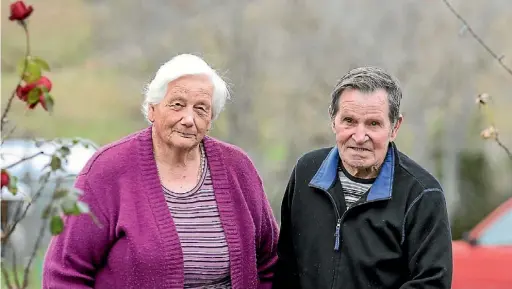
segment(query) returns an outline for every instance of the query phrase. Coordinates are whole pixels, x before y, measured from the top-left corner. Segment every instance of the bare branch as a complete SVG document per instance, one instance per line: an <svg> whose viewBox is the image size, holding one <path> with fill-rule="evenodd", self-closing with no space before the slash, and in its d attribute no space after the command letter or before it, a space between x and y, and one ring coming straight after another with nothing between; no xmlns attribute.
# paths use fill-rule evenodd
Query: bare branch
<svg viewBox="0 0 512 289"><path fill-rule="evenodd" d="M442 0L443 2L454 15L462 22L464 26L474 39L493 57L503 68L506 72L512 76L512 69L506 65L503 61L504 57L504 55L499 55L492 50L476 33L468 23L455 9L449 2L448 0Z"/></svg>
<svg viewBox="0 0 512 289"><path fill-rule="evenodd" d="M510 159L512 160L512 153L509 148L504 145L500 140L497 135L495 139L495 140L500 147L504 149Z"/></svg>
<svg viewBox="0 0 512 289"><path fill-rule="evenodd" d="M43 181L43 183L38 190L32 199L31 202L28 203L20 217L16 218L13 224L5 231L7 231L3 237L2 235L2 239L7 240L8 240L11 234L12 234L16 227L19 222L24 219L28 211L32 204L33 203L37 200L43 191L47 184L51 174L48 174Z"/></svg>
<svg viewBox="0 0 512 289"><path fill-rule="evenodd" d="M19 277L17 273L17 258L14 246L11 245L12 255L12 269L14 282L17 288L20 288L21 284Z"/></svg>
<svg viewBox="0 0 512 289"><path fill-rule="evenodd" d="M8 289L13 289L12 284L9 277L9 273L7 271L6 267L2 265L1 268L2 273L4 282Z"/></svg>
<svg viewBox="0 0 512 289"><path fill-rule="evenodd" d="M6 133L3 133L2 136L0 143L0 145L3 145L5 140L9 138L10 138L10 137L16 129L16 124L13 124L12 128ZM5 124L9 123L9 121L10 120L6 119L6 123Z"/></svg>
<svg viewBox="0 0 512 289"><path fill-rule="evenodd" d="M12 164L11 164L4 168L5 169L9 169L19 164L36 157L40 155L46 154L42 151L39 152L34 154L30 156L23 158L16 162Z"/></svg>
<svg viewBox="0 0 512 289"><path fill-rule="evenodd" d="M26 289L28 286L29 278L29 274L32 263L39 248L43 237L47 227L48 222L45 220L43 220L37 239L30 257L28 262L25 268L24 267L23 284L22 289ZM53 200L49 203L53 202Z"/></svg>

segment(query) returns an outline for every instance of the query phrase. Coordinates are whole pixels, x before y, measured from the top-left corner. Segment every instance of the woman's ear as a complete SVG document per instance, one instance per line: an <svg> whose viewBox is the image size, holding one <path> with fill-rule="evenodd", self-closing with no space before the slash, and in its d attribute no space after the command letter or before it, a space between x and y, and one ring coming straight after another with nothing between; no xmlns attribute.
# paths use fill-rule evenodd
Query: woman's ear
<svg viewBox="0 0 512 289"><path fill-rule="evenodd" d="M151 123L153 123L155 118L155 108L153 104L150 104L148 107L148 118Z"/></svg>

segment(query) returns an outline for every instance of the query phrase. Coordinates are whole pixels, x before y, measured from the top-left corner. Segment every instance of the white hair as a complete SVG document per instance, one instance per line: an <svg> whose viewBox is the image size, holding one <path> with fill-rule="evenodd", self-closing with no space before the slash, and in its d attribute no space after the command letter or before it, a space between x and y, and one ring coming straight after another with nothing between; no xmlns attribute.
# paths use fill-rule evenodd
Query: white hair
<svg viewBox="0 0 512 289"><path fill-rule="evenodd" d="M196 55L188 54L181 54L174 57L161 66L156 73L154 78L145 88L144 94L145 98L142 105L142 113L148 122L148 114L149 104L158 104L163 100L166 94L168 83L187 75L204 75L208 76L212 83L214 89L212 99L212 120L216 119L224 107L226 101L231 97L226 82L218 75L216 71L212 68L202 59Z"/></svg>

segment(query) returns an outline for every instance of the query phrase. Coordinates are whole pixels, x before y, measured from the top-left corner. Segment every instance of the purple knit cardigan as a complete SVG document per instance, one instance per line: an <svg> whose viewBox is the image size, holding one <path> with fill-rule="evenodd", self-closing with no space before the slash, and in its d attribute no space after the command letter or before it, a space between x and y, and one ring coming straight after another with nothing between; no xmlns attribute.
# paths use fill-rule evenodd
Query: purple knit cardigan
<svg viewBox="0 0 512 289"><path fill-rule="evenodd" d="M103 148L95 154L78 176L76 186L84 191L83 198L102 225L96 225L88 215L70 216L65 221L65 229L60 235L53 237L45 257L43 273L43 288L64 288L68 289L89 288L113 289L118 288L159 288L183 288L184 280L183 257L179 238L170 212L165 201L153 154L151 126ZM270 288L274 265L277 259L278 227L263 189L262 182L252 162L239 148L205 136L204 145L210 169L221 221L226 235L230 258L232 289Z"/></svg>

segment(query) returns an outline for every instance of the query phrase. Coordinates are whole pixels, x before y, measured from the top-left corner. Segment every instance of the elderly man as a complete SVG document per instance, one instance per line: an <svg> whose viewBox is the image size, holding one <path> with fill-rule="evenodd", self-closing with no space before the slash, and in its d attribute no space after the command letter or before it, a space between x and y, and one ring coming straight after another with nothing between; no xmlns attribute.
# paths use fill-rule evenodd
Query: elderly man
<svg viewBox="0 0 512 289"><path fill-rule="evenodd" d="M373 67L363 67L352 70L339 81L333 92L329 110L332 128L336 141L336 146L309 152L300 158L293 170L283 199L281 211L281 231L278 246L278 260L273 289L290 288L314 289L415 288L450 288L452 276L451 234L443 191L438 181L423 168L398 150L394 142L402 121L399 110L402 93L397 80L381 69Z"/></svg>

